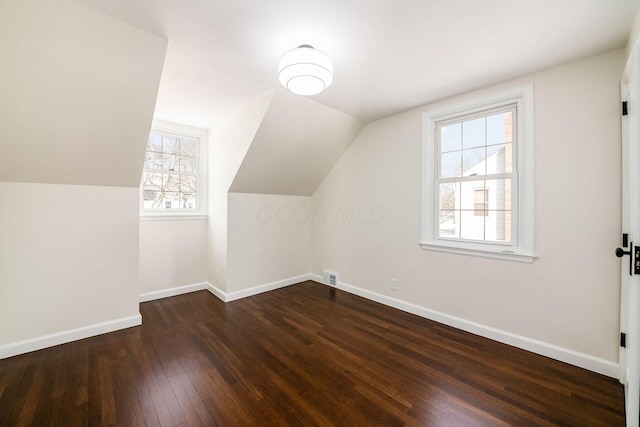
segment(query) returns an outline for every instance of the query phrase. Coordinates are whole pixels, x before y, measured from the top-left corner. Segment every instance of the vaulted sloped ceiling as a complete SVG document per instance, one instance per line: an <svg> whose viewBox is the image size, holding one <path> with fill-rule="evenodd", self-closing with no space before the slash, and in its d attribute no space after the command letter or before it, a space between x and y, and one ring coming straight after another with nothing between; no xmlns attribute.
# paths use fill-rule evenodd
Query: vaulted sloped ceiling
<svg viewBox="0 0 640 427"><path fill-rule="evenodd" d="M0 181L134 187L139 185L147 139L151 124L167 45L167 41L73 1L65 0L3 0L0 4L0 132Z"/></svg>
<svg viewBox="0 0 640 427"><path fill-rule="evenodd" d="M282 89L277 89L250 147L240 167L230 188L230 192L310 196L363 127L364 123L360 120L305 97L296 95Z"/></svg>

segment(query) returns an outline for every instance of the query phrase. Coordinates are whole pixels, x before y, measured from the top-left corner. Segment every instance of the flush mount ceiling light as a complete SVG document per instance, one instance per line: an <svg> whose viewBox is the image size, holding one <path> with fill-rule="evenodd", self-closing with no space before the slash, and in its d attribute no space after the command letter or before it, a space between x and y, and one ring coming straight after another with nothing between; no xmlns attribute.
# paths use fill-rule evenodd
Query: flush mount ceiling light
<svg viewBox="0 0 640 427"><path fill-rule="evenodd" d="M302 45L297 48L288 51L282 55L279 61L279 79L282 85L293 93L306 96L318 94L328 87L332 83L333 66L329 57L325 54L309 45Z"/></svg>

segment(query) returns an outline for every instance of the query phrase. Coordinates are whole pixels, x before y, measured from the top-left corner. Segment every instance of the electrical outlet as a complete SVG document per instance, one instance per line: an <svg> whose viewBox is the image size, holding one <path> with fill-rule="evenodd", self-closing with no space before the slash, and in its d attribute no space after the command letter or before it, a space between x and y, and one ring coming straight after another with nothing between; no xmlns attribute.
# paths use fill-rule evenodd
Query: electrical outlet
<svg viewBox="0 0 640 427"><path fill-rule="evenodd" d="M392 278L391 281L391 289L397 291L398 289L398 279L394 278Z"/></svg>

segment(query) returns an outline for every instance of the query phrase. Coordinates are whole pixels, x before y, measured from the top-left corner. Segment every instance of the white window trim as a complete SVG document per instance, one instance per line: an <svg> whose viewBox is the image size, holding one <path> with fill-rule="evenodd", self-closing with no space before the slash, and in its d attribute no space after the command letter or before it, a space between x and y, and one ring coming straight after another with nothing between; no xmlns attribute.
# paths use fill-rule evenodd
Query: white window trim
<svg viewBox="0 0 640 427"><path fill-rule="evenodd" d="M151 132L155 131L160 132L193 137L199 139L198 150L198 171L199 175L198 186L198 209L191 211L162 210L152 211L145 211L143 208L143 196L142 183L140 187L139 208L141 220L200 220L208 218L208 203L207 199L208 169L207 161L208 157L208 130L202 129L161 120L154 120L153 121Z"/></svg>
<svg viewBox="0 0 640 427"><path fill-rule="evenodd" d="M419 244L424 249L444 252L531 263L535 260L534 247L534 141L533 85L529 84L476 98L457 104L430 110L423 113L423 185L422 212L422 237ZM438 238L434 219L436 203L434 191L436 168L435 156L436 140L435 132L437 123L454 117L508 105L517 103L517 175L517 184L516 241L506 249L504 245L442 239Z"/></svg>

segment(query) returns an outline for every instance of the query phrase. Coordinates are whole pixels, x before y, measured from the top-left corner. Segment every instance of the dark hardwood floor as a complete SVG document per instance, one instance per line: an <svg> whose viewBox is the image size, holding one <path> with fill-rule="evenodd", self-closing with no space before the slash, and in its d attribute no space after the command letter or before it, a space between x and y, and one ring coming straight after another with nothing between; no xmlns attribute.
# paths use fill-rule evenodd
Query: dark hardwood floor
<svg viewBox="0 0 640 427"><path fill-rule="evenodd" d="M0 361L0 426L83 426L87 425L156 426L188 426L207 425L230 426L515 426L624 426L623 388L616 380L460 331L310 281L226 304L204 291L141 304L144 325L7 359Z"/></svg>

